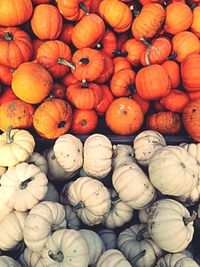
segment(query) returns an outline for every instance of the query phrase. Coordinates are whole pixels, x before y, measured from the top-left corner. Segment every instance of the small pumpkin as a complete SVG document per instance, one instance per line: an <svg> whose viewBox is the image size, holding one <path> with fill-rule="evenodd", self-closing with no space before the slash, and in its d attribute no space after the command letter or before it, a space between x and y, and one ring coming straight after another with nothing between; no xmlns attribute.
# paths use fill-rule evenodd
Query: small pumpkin
<svg viewBox="0 0 200 267"><path fill-rule="evenodd" d="M51 98L56 98L65 100L65 89L64 85L63 85L59 83L53 83L53 88L49 96Z"/></svg>
<svg viewBox="0 0 200 267"><path fill-rule="evenodd" d="M111 58L106 54L103 52L102 51L103 55L103 59L105 64L104 70L100 75L95 81L96 83L100 84L104 84L109 81L114 71L114 64L112 58Z"/></svg>
<svg viewBox="0 0 200 267"><path fill-rule="evenodd" d="M97 105L95 108L95 110L99 116L103 116L107 110L110 104L112 103L113 99L113 95L109 87L110 86L105 85L101 85L101 87L103 94L102 100ZM0 99L1 101L1 97Z"/></svg>
<svg viewBox="0 0 200 267"><path fill-rule="evenodd" d="M5 85L10 86L11 84L14 70L11 68L7 67L4 65L0 65L0 82Z"/></svg>
<svg viewBox="0 0 200 267"><path fill-rule="evenodd" d="M64 22L63 25L60 36L59 35L59 40L60 40L64 42L69 45L69 43L70 45L72 41L71 40L72 28L73 30L74 25L68 22Z"/></svg>
<svg viewBox="0 0 200 267"><path fill-rule="evenodd" d="M167 254L159 259L155 267L160 267L164 266L169 267L175 267L179 265L182 267L186 267L189 266L193 267L197 267L199 266L196 261L195 261L190 257L182 253L175 253L173 254Z"/></svg>
<svg viewBox="0 0 200 267"><path fill-rule="evenodd" d="M117 248L117 238L116 234L113 230L105 228L101 229L97 231L98 234L102 240L104 244L105 248L105 250L113 249Z"/></svg>
<svg viewBox="0 0 200 267"><path fill-rule="evenodd" d="M170 60L167 60L161 64L162 66L166 71L168 73L171 84L172 89L173 88L177 88L179 85L181 81L180 68L178 64L174 61Z"/></svg>
<svg viewBox="0 0 200 267"><path fill-rule="evenodd" d="M30 164L35 164L43 173L47 174L48 172L48 166L46 158L39 153L37 152L33 152L31 156L25 161Z"/></svg>
<svg viewBox="0 0 200 267"><path fill-rule="evenodd" d="M44 198L43 197L43 201L46 201L59 202L59 196L58 192L55 187L52 183L48 182L48 189L46 194Z"/></svg>
<svg viewBox="0 0 200 267"><path fill-rule="evenodd" d="M194 6L193 13L193 18L191 26L191 30L198 38L200 37L200 33L199 20L200 10L200 6L196 6L195 8Z"/></svg>
<svg viewBox="0 0 200 267"><path fill-rule="evenodd" d="M150 106L150 101L146 100L145 100L139 96L137 92L133 92L131 96L132 98L133 99L138 103L142 110L144 114L149 110Z"/></svg>
<svg viewBox="0 0 200 267"><path fill-rule="evenodd" d="M120 57L116 57L113 59L114 67L114 73L115 73L123 69L128 69L126 68L130 69L132 68L130 63L129 62L125 57L119 56Z"/></svg>
<svg viewBox="0 0 200 267"><path fill-rule="evenodd" d="M0 256L0 262L1 266L6 267L12 267L10 266L15 267L21 267L21 266L17 261L10 257L6 256Z"/></svg>
<svg viewBox="0 0 200 267"><path fill-rule="evenodd" d="M105 33L102 38L96 46L96 50L97 49L106 54L110 57L114 57L113 50L116 50L117 46L117 39L115 33L111 30L106 30Z"/></svg>
<svg viewBox="0 0 200 267"><path fill-rule="evenodd" d="M112 162L112 166L114 170L123 165L126 165L127 163L136 162L135 160L133 147L130 145L120 144L116 144L118 145L113 145L113 153Z"/></svg>
<svg viewBox="0 0 200 267"><path fill-rule="evenodd" d="M28 265L29 266L40 267L44 267L44 266L42 262L42 257L40 252L34 252L30 250L30 249L26 247L23 253L20 257L20 261L23 265L24 266L25 264L25 267Z"/></svg>

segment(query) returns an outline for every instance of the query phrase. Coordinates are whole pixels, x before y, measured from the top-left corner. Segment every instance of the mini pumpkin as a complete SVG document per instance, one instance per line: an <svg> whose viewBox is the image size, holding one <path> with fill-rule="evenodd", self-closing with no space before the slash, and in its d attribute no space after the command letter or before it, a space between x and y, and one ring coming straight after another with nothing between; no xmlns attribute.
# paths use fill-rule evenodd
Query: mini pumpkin
<svg viewBox="0 0 200 267"><path fill-rule="evenodd" d="M118 145L113 145L113 153L112 162L112 166L114 170L123 165L128 164L126 163L136 162L134 156L135 156L133 148L131 145L117 144Z"/></svg>
<svg viewBox="0 0 200 267"><path fill-rule="evenodd" d="M117 46L117 39L115 34L111 29L110 31L109 29L105 31L105 33L102 38L96 46L96 49L100 50L100 51L105 53L106 54L110 57L114 57L113 50L116 50Z"/></svg>
<svg viewBox="0 0 200 267"><path fill-rule="evenodd" d="M107 110L110 104L112 103L113 99L113 95L109 87L110 86L105 85L101 85L101 87L103 95L102 99L99 103L95 108L96 111L99 116L103 116Z"/></svg>
<svg viewBox="0 0 200 267"><path fill-rule="evenodd" d="M117 248L117 237L115 231L114 231L110 229L105 228L98 230L98 234L102 240L104 244L105 248L105 250L113 249Z"/></svg>
<svg viewBox="0 0 200 267"><path fill-rule="evenodd" d="M193 267L197 267L199 266L196 261L195 261L190 257L182 253L175 253L173 254L167 254L159 259L155 267L160 267L164 266L169 267L175 267L179 265L182 267L186 267L189 266Z"/></svg>
<svg viewBox="0 0 200 267"><path fill-rule="evenodd" d="M168 73L171 84L172 89L173 88L177 88L179 85L181 81L180 68L178 64L174 61L170 60L167 60L161 64L162 66L166 71Z"/></svg>
<svg viewBox="0 0 200 267"><path fill-rule="evenodd" d="M6 267L12 267L10 266L15 267L21 267L21 266L17 261L10 257L6 256L0 256L0 262L1 266Z"/></svg>
<svg viewBox="0 0 200 267"><path fill-rule="evenodd" d="M35 164L43 173L47 174L48 172L48 166L46 158L39 153L37 152L33 152L31 156L25 161L30 164Z"/></svg>

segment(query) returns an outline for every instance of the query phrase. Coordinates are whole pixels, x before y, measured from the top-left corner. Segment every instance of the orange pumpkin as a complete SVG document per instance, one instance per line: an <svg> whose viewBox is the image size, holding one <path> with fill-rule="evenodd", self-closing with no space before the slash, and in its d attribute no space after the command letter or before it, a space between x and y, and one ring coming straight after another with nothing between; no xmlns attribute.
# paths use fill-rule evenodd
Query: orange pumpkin
<svg viewBox="0 0 200 267"><path fill-rule="evenodd" d="M67 87L72 84L78 82L78 81L70 71L69 73L68 73L62 78L60 79L62 80L60 80L62 84L66 87Z"/></svg>
<svg viewBox="0 0 200 267"><path fill-rule="evenodd" d="M14 70L11 68L7 67L3 65L0 65L0 81L2 84L10 86L11 84Z"/></svg>
<svg viewBox="0 0 200 267"><path fill-rule="evenodd" d="M138 103L142 110L144 114L149 110L150 106L150 102L141 98L138 94L137 92L133 92L132 96L132 100L133 99Z"/></svg>
<svg viewBox="0 0 200 267"><path fill-rule="evenodd" d="M114 100L113 101L108 108L105 117L108 128L112 130L115 133L121 135L129 135L134 133L139 130L143 123L144 117L143 111L142 110L139 105L135 100L129 98L123 97L121 97Z"/></svg>
<svg viewBox="0 0 200 267"><path fill-rule="evenodd" d="M92 0L90 6L90 12L93 13L98 13L98 11L99 5L102 0Z"/></svg>
<svg viewBox="0 0 200 267"><path fill-rule="evenodd" d="M96 129L98 121L98 117L95 111L93 110L87 110L76 109L73 113L73 120L72 122L71 129L70 129L73 134L89 134L93 132Z"/></svg>
<svg viewBox="0 0 200 267"><path fill-rule="evenodd" d="M102 38L105 32L105 24L102 18L99 16L95 14L90 14L88 15L83 17L74 27L72 31L71 38L73 45L78 49L86 47L95 47L97 44Z"/></svg>
<svg viewBox="0 0 200 267"><path fill-rule="evenodd" d="M179 114L169 111L160 111L162 112L155 113L147 117L146 124L147 129L150 129L158 132L164 135L166 135L175 134L179 132L181 128L181 120Z"/></svg>
<svg viewBox="0 0 200 267"><path fill-rule="evenodd" d="M37 5L40 4L45 4L50 3L53 1L51 0L32 0L33 4Z"/></svg>
<svg viewBox="0 0 200 267"><path fill-rule="evenodd" d="M32 14L33 10L32 1L30 0L1 0L0 3L0 25L5 26L14 26L19 25L27 21L28 21Z"/></svg>
<svg viewBox="0 0 200 267"><path fill-rule="evenodd" d="M105 34L104 35L100 41L96 46L96 48L102 52L103 52L112 58L113 56L114 58L113 50L116 50L117 46L117 40L115 35L113 31L109 30L106 30Z"/></svg>
<svg viewBox="0 0 200 267"><path fill-rule="evenodd" d="M158 100L153 101L153 106L154 110L158 112L162 111L166 111L165 110L160 101L160 99Z"/></svg>
<svg viewBox="0 0 200 267"><path fill-rule="evenodd" d="M65 88L62 84L56 83L54 83L49 97L54 98L61 99L65 99Z"/></svg>
<svg viewBox="0 0 200 267"><path fill-rule="evenodd" d="M182 114L182 121L185 128L187 132L196 142L200 142L200 123L199 125L200 119L200 99L196 99L191 101L184 107Z"/></svg>
<svg viewBox="0 0 200 267"><path fill-rule="evenodd" d="M32 59L35 60L36 58L37 53L38 49L44 42L43 40L38 39L34 39L33 41L32 39L33 51L33 55Z"/></svg>
<svg viewBox="0 0 200 267"><path fill-rule="evenodd" d="M12 84L12 88L17 97L28 103L35 104L40 103L43 99L47 97L52 89L53 83L52 77L44 67L36 63L28 62L24 63L22 63L14 73L13 75Z"/></svg>
<svg viewBox="0 0 200 267"><path fill-rule="evenodd" d="M16 68L22 63L30 60L32 56L33 51L31 50L33 49L31 40L28 34L20 29L16 27L12 27L6 28L0 27L0 48L1 46L0 53L0 64L4 65L11 68Z"/></svg>
<svg viewBox="0 0 200 267"><path fill-rule="evenodd" d="M99 103L95 108L96 111L99 116L103 116L107 110L110 104L112 103L113 99L113 95L108 85L101 85L102 92L103 94L102 99Z"/></svg>
<svg viewBox="0 0 200 267"><path fill-rule="evenodd" d="M72 84L67 88L66 92L66 96L67 100L77 108L80 109L94 109L99 103L102 100L103 94L102 90L100 86L94 83L88 83L84 81L84 83L79 82Z"/></svg>
<svg viewBox="0 0 200 267"><path fill-rule="evenodd" d="M10 100L5 102L0 105L0 130L5 131L6 131L11 124L13 128L17 128L21 129L28 128L32 127L34 110L33 106L19 99L13 99L15 100Z"/></svg>
<svg viewBox="0 0 200 267"><path fill-rule="evenodd" d="M35 111L33 118L33 125L35 130L41 137L49 139L53 139L58 137L66 133L69 129L71 125L72 121L72 110L70 105L65 101L61 99L48 99L38 106L38 107Z"/></svg>
<svg viewBox="0 0 200 267"><path fill-rule="evenodd" d="M49 39L47 40L52 40L57 38L60 34L62 29L63 21L62 17L58 9L54 6L50 4L39 4L41 5L37 5L34 9L33 15L31 19L31 26L34 33L39 39L44 40Z"/></svg>
<svg viewBox="0 0 200 267"><path fill-rule="evenodd" d="M126 33L128 32L124 32L124 33L117 34L117 50L120 51L121 51L124 44L129 38L128 34Z"/></svg>
<svg viewBox="0 0 200 267"><path fill-rule="evenodd" d="M130 69L132 68L131 65L126 58L122 57L116 57L116 59L115 57L113 61L114 65L114 73L115 73L123 69Z"/></svg>
<svg viewBox="0 0 200 267"><path fill-rule="evenodd" d="M200 97L200 87L198 91L193 91L189 92L189 90L187 93L189 97L190 101L191 100L199 99Z"/></svg>
<svg viewBox="0 0 200 267"><path fill-rule="evenodd" d="M171 82L171 87L173 88L177 88L179 85L181 81L180 68L178 64L174 61L170 60L166 60L163 64L162 62L162 66L168 74L169 78Z"/></svg>
<svg viewBox="0 0 200 267"><path fill-rule="evenodd" d="M114 64L112 59L106 54L102 52L103 58L103 60L105 64L105 66L103 71L100 75L95 81L95 83L102 84L106 83L111 77L113 73L114 69Z"/></svg>
<svg viewBox="0 0 200 267"><path fill-rule="evenodd" d="M2 104L11 100L15 100L18 99L16 95L14 93L10 87L6 88L5 87L1 95L0 96L0 105L2 105Z"/></svg>
<svg viewBox="0 0 200 267"><path fill-rule="evenodd" d="M62 29L61 33L59 37L59 41L60 40L68 44L71 44L72 40L71 42L71 38L72 32L74 25L69 23L64 23Z"/></svg>
<svg viewBox="0 0 200 267"><path fill-rule="evenodd" d="M196 7L195 7L193 11L193 18L191 26L191 30L199 39L200 37L200 5Z"/></svg>
<svg viewBox="0 0 200 267"><path fill-rule="evenodd" d="M160 65L156 64L152 64L154 65L146 66L139 70L136 76L136 81L135 79L137 93L138 93L140 97L146 100L156 100L167 95L170 92L171 86L170 80L168 75L164 68Z"/></svg>
<svg viewBox="0 0 200 267"><path fill-rule="evenodd" d="M166 15L165 24L164 28L167 33L176 34L178 33L189 29L192 23L193 17L193 16L192 12L190 8L187 4L180 2L174 2L167 5L166 10Z"/></svg>
<svg viewBox="0 0 200 267"><path fill-rule="evenodd" d="M147 4L148 3L157 3L162 4L166 1L162 0L139 0L139 2L143 5Z"/></svg>

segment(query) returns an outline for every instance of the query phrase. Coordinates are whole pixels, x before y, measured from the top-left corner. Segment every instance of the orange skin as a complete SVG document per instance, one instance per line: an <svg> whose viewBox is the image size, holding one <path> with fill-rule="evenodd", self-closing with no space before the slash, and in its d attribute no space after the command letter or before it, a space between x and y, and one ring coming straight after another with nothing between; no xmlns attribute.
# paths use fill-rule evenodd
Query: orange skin
<svg viewBox="0 0 200 267"><path fill-rule="evenodd" d="M191 27L191 31L199 38L200 38L200 5L199 5L193 9L193 19Z"/></svg>
<svg viewBox="0 0 200 267"><path fill-rule="evenodd" d="M7 67L3 65L0 65L0 82L5 85L10 86L12 81L13 75L14 70L11 68Z"/></svg>
<svg viewBox="0 0 200 267"><path fill-rule="evenodd" d="M198 91L188 92L187 93L191 101L192 100L199 99L200 97L200 87Z"/></svg>
<svg viewBox="0 0 200 267"><path fill-rule="evenodd" d="M78 82L78 81L70 71L69 73L68 73L62 78L60 79L62 80L60 80L62 84L66 87L67 87L74 83Z"/></svg>
<svg viewBox="0 0 200 267"><path fill-rule="evenodd" d="M103 58L105 65L104 70L100 75L95 81L97 84L103 84L107 82L111 77L113 73L114 69L114 64L112 58L111 58L106 54L102 52L103 56Z"/></svg>
<svg viewBox="0 0 200 267"><path fill-rule="evenodd" d="M2 94L0 96L0 105L2 105L2 104L11 100L15 100L18 99L16 95L14 93L10 87L4 89Z"/></svg>
<svg viewBox="0 0 200 267"><path fill-rule="evenodd" d="M109 87L110 86L105 85L101 85L101 88L103 92L103 97L101 101L99 103L95 108L96 111L99 116L103 116L107 110L110 104L112 103L113 99L113 95Z"/></svg>
<svg viewBox="0 0 200 267"><path fill-rule="evenodd" d="M36 57L38 49L45 41L38 39L34 39L36 40L32 40L33 48L33 59L32 57L33 60L37 58Z"/></svg>
<svg viewBox="0 0 200 267"><path fill-rule="evenodd" d="M111 52L114 50L116 50L117 46L117 39L113 31L109 30L106 30L105 34L104 35L100 41L96 46L97 49L103 52L109 56L109 57L113 58L114 56L115 55Z"/></svg>
<svg viewBox="0 0 200 267"><path fill-rule="evenodd" d="M54 83L53 86L53 88L50 94L50 97L60 99L65 99L65 88L62 84L56 83Z"/></svg>
<svg viewBox="0 0 200 267"><path fill-rule="evenodd" d="M162 62L162 67L165 69L169 76L169 78L171 82L171 87L173 88L177 88L179 85L181 81L180 72L180 68L178 64L174 61L170 60L166 60L163 64Z"/></svg>
<svg viewBox="0 0 200 267"><path fill-rule="evenodd" d="M115 57L113 61L114 63L114 73L115 73L123 69L130 69L132 68L131 65L126 58L122 57Z"/></svg>
<svg viewBox="0 0 200 267"><path fill-rule="evenodd" d="M132 95L132 99L133 99L139 104L141 108L144 113L144 114L149 110L150 106L150 102L143 99L136 93L138 92L134 92Z"/></svg>

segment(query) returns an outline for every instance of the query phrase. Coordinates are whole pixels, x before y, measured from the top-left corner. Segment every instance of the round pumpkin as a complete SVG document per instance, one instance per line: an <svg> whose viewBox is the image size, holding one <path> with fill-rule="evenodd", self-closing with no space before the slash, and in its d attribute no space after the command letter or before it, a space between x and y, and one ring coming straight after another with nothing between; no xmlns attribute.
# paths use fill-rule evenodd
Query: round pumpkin
<svg viewBox="0 0 200 267"><path fill-rule="evenodd" d="M113 99L113 95L109 87L110 86L105 85L101 85L101 88L103 93L103 97L101 101L97 105L95 108L96 111L99 116L103 116L111 103L112 103ZM0 100L1 102L1 98L0 96Z"/></svg>
<svg viewBox="0 0 200 267"><path fill-rule="evenodd" d="M5 85L10 86L11 84L14 70L11 68L7 67L3 65L0 65L0 82Z"/></svg>
<svg viewBox="0 0 200 267"><path fill-rule="evenodd" d="M70 45L72 41L71 40L72 28L73 30L74 25L68 22L64 22L63 25L60 36L59 35L59 40L60 40L64 42L69 45L69 43Z"/></svg>
<svg viewBox="0 0 200 267"><path fill-rule="evenodd" d="M131 267L132 265L119 250L115 249L111 249L107 250L102 254L97 263L96 267L127 267Z"/></svg>
<svg viewBox="0 0 200 267"><path fill-rule="evenodd" d="M114 65L114 73L115 73L123 69L128 69L126 68L130 69L132 68L131 65L127 59L127 58L120 56L119 57L115 57L113 61Z"/></svg>
<svg viewBox="0 0 200 267"><path fill-rule="evenodd" d="M195 33L195 34L199 39L200 35L200 28L199 24L200 25L199 21L200 11L200 6L196 6L193 10L193 19L191 27L192 32Z"/></svg>
<svg viewBox="0 0 200 267"><path fill-rule="evenodd" d="M179 85L181 81L180 68L178 64L174 61L170 60L167 60L161 64L162 66L168 74L171 84L172 89L173 88L177 88Z"/></svg>
<svg viewBox="0 0 200 267"><path fill-rule="evenodd" d="M110 57L114 57L113 50L116 50L117 46L117 39L115 33L111 30L107 29L105 32L105 33L102 38L96 46L97 49L106 54Z"/></svg>

